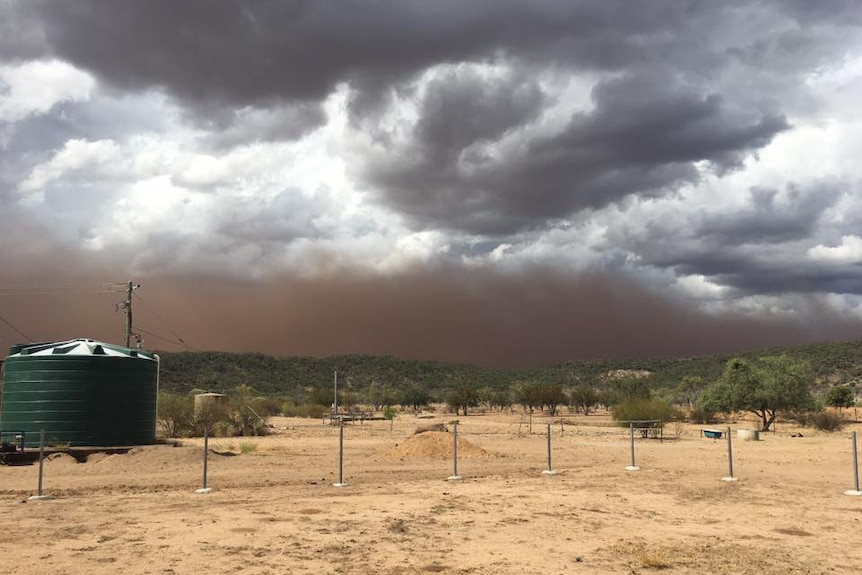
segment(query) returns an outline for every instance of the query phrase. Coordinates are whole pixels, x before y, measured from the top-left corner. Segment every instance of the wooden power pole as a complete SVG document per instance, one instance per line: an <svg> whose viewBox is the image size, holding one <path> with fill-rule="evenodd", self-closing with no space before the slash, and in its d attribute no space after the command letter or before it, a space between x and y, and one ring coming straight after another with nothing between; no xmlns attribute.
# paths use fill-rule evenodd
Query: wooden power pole
<svg viewBox="0 0 862 575"><path fill-rule="evenodd" d="M132 312L132 302L133 290L141 286L139 284L135 284L131 281L129 281L126 286L126 300L122 303L125 313L125 332L124 345L126 348L130 348L130 342L132 334L133 317Z"/></svg>

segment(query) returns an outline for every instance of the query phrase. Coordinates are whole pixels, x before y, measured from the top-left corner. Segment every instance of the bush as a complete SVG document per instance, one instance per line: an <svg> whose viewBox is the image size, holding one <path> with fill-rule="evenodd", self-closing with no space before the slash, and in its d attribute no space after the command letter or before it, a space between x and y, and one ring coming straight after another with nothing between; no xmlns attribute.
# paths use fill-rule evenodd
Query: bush
<svg viewBox="0 0 862 575"><path fill-rule="evenodd" d="M158 423L164 436L172 438L187 436L192 430L194 419L194 407L193 400L189 397L181 396L163 392L158 395Z"/></svg>
<svg viewBox="0 0 862 575"><path fill-rule="evenodd" d="M795 421L799 425L804 427L808 427L813 426L813 421L814 415L818 412L810 411L801 411L790 414L789 417Z"/></svg>
<svg viewBox="0 0 862 575"><path fill-rule="evenodd" d="M306 404L296 405L291 402L285 402L282 407L282 414L286 417L295 417L321 419L330 410L326 407L318 404Z"/></svg>
<svg viewBox="0 0 862 575"><path fill-rule="evenodd" d="M636 426L643 438L649 437L656 438L661 434L665 423L683 419L680 410L657 398L648 399L638 398L630 398L612 408L612 416L614 420L625 426L630 422L636 421L647 422L656 422L647 424L641 423Z"/></svg>
<svg viewBox="0 0 862 575"><path fill-rule="evenodd" d="M829 411L823 411L819 412L813 412L811 419L811 423L815 429L828 432L840 431L843 427L845 422L843 417L836 413Z"/></svg>
<svg viewBox="0 0 862 575"><path fill-rule="evenodd" d="M624 401L612 408L612 416L614 420L620 422L658 420L663 422L676 421L682 419L682 415L679 409L659 399L651 399L633 398Z"/></svg>
<svg viewBox="0 0 862 575"><path fill-rule="evenodd" d="M711 424L716 422L715 414L713 411L700 407L696 407L689 412L689 419L692 423L699 424Z"/></svg>

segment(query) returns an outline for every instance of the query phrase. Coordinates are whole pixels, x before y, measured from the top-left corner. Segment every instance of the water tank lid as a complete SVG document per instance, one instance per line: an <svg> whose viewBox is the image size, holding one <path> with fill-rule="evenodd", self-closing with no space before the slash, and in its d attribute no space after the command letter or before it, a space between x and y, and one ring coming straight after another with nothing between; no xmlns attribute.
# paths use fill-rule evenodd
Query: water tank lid
<svg viewBox="0 0 862 575"><path fill-rule="evenodd" d="M95 356L128 357L157 360L156 355L140 350L132 349L105 343L90 339L81 338L62 342L40 343L29 345L15 346L19 349L8 357L69 355L70 356Z"/></svg>

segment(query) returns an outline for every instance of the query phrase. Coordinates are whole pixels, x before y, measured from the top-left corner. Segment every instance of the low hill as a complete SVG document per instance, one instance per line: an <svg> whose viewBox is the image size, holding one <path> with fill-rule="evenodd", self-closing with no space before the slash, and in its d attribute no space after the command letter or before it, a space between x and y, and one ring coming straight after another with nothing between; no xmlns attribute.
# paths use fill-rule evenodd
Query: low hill
<svg viewBox="0 0 862 575"><path fill-rule="evenodd" d="M385 356L346 355L323 358L301 357L278 358L256 353L196 352L161 352L161 389L183 394L195 389L227 393L243 383L266 395L301 398L309 388L327 388L332 385L334 371L338 371L340 388L357 391L372 387L403 389L414 385L436 395L465 384L477 387L505 388L520 380L571 385L582 382L600 387L609 379L623 377L646 377L653 388L675 388L685 375L699 376L708 382L719 377L724 363L732 357L759 357L771 355L785 355L810 362L821 387L833 384L854 384L862 378L862 341L765 348L742 353L688 358L653 358L574 361L541 368L520 370L502 370L469 365L409 360Z"/></svg>

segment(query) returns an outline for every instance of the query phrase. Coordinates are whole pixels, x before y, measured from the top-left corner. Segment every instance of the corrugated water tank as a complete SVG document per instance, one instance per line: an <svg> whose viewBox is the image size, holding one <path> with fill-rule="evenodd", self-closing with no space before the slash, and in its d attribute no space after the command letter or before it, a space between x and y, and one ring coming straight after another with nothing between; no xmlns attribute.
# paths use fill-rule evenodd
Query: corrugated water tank
<svg viewBox="0 0 862 575"><path fill-rule="evenodd" d="M0 427L4 438L13 433L24 432L26 447L38 447L40 430L45 430L46 444L58 446L119 446L151 444L155 442L159 357L152 353L104 343L88 339L77 339L70 341L13 346L6 360L0 415Z"/></svg>

